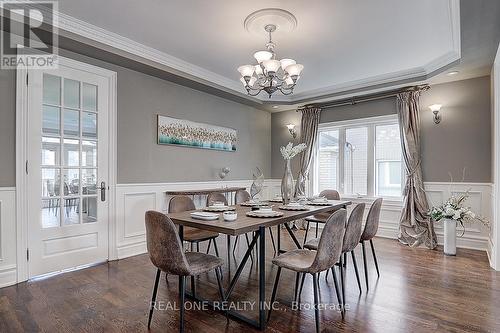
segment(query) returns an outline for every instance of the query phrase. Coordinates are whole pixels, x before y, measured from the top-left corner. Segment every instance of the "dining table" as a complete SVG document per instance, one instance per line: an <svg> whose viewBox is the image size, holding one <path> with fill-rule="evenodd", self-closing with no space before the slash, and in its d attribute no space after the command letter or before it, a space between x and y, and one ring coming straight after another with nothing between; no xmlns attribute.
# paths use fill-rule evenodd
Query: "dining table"
<svg viewBox="0 0 500 333"><path fill-rule="evenodd" d="M225 311L226 315L240 320L248 324L261 330L266 329L266 303L265 282L266 229L277 226L278 232L278 254L283 252L280 248L280 226L283 225L298 249L302 248L293 231L287 222L298 220L319 213L329 212L337 209L344 208L351 204L351 201L339 200L329 200L327 204L316 205L312 202L305 205L305 210L285 210L280 207L284 206L275 207L274 210L284 213L280 216L274 217L253 217L247 216L247 213L252 211L251 207L239 205L234 206L234 210L237 214L237 220L229 222L224 220L221 212L217 220L202 220L191 217L191 211L167 214L174 224L178 225L179 238L183 241L183 231L184 227L192 227L204 230L212 231L231 236L236 236L248 233L253 233L252 239L225 292L225 297L224 301L228 301L249 258L257 244L259 281L258 296L259 311L257 320L251 318L242 313L232 309ZM198 301L211 303L206 300L200 298L195 294L190 293L186 291L186 297Z"/></svg>

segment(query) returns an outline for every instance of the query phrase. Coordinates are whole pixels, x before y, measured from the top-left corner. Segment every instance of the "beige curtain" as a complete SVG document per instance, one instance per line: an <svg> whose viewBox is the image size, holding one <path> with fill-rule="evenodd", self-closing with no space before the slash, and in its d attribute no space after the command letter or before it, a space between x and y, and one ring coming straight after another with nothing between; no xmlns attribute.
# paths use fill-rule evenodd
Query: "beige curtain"
<svg viewBox="0 0 500 333"><path fill-rule="evenodd" d="M300 167L296 183L294 196L305 195L305 187L308 176L312 158L317 138L318 128L320 119L321 109L312 107L310 108L306 108L302 110L300 143L304 143L308 146L305 151L300 154Z"/></svg>
<svg viewBox="0 0 500 333"><path fill-rule="evenodd" d="M404 192L404 205L400 220L399 233L398 239L402 243L414 247L424 244L431 249L437 247L437 240L432 223L428 215L429 208L423 186L421 166L420 141L419 96L422 90L403 92L397 96L397 107L401 137L403 158L407 177Z"/></svg>

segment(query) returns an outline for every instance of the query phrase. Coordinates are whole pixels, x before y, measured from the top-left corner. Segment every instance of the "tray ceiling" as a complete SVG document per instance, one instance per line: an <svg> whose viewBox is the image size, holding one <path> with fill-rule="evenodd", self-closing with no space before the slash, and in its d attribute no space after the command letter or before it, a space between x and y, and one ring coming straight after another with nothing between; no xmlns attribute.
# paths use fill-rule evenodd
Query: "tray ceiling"
<svg viewBox="0 0 500 333"><path fill-rule="evenodd" d="M285 9L296 16L299 23L292 33L277 32L272 36L277 45L277 56L290 56L306 66L293 96L273 96L273 101L292 101L319 96L427 75L460 59L460 17L458 0L426 0L412 1L390 0L361 1L325 0L307 1L293 0L283 1L255 0L250 2L218 0L152 1L147 2L126 0L60 0L59 11L68 16L60 22L73 26L74 32L86 31L91 39L93 35L106 38L125 47L132 46L136 49L146 46L143 56L152 60L159 59L177 70L230 89L236 93L244 93L236 68L242 64L253 63L252 53L263 48L266 41L265 33L260 36L251 34L244 29L243 21L248 14L259 9L272 7ZM262 100L267 100L267 96L261 95ZM92 29L97 29L99 33L92 33ZM86 29L76 28L83 24Z"/></svg>

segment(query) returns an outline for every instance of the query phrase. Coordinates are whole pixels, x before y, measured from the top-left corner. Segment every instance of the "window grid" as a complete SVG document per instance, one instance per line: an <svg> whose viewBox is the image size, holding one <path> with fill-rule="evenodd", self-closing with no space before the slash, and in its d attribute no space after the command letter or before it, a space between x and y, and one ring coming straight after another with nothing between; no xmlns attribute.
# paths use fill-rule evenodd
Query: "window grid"
<svg viewBox="0 0 500 333"><path fill-rule="evenodd" d="M399 128L397 118L393 116L385 116L333 123L321 124L318 134L317 146L315 150L312 172L311 185L314 193L318 193L326 188L337 189L341 195L364 197L371 197L380 196L397 199L401 198L401 190L404 185L404 173L402 164L401 145L399 138ZM336 179L325 182L325 173L324 166L326 162L324 155L325 147L320 147L321 136L335 131L338 133L338 154L333 161L337 166ZM354 160L350 160L349 147L346 143L353 140L352 133L366 133L366 147L362 143L363 136L358 136L358 157L354 154ZM379 187L379 168L381 163L384 163L384 174L389 176L383 180L390 182L391 190L380 194ZM397 141L394 137L388 141L377 137L381 128L392 130L391 134L395 134L393 129L397 128ZM398 163L401 171L400 184L393 184L394 177L399 169L392 162ZM354 165L354 186L350 184L352 180L350 166ZM365 159L367 164L362 165Z"/></svg>

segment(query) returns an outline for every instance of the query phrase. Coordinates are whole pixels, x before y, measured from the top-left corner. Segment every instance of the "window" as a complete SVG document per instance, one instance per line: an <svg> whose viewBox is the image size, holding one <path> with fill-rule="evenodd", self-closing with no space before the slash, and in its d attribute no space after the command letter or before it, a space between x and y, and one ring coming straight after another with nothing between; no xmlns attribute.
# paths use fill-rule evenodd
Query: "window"
<svg viewBox="0 0 500 333"><path fill-rule="evenodd" d="M402 157L398 122L395 116L378 117L339 122L320 125L317 149L315 155L313 173L313 192L318 193L325 189L337 189L341 194L349 196L364 196L401 197L403 180Z"/></svg>

